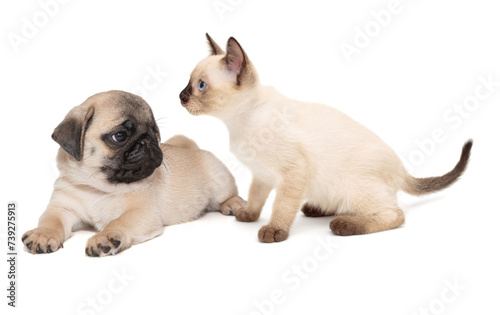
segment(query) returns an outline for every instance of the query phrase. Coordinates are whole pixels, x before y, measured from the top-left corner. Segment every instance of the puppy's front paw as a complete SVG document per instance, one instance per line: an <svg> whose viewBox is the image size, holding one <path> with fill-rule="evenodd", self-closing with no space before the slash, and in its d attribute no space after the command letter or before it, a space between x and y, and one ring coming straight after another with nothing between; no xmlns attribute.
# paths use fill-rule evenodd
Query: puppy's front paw
<svg viewBox="0 0 500 315"><path fill-rule="evenodd" d="M265 225L259 230L258 235L259 241L266 243L280 242L285 240L287 239L289 234L288 231L270 226L269 225Z"/></svg>
<svg viewBox="0 0 500 315"><path fill-rule="evenodd" d="M35 254L51 253L63 248L63 244L64 240L56 230L45 228L36 228L25 233L22 237L22 241L30 253Z"/></svg>
<svg viewBox="0 0 500 315"><path fill-rule="evenodd" d="M240 197L239 196L235 196L230 198L221 205L221 213L225 215L233 215L239 211L245 208L247 204L247 202Z"/></svg>
<svg viewBox="0 0 500 315"><path fill-rule="evenodd" d="M88 240L85 251L86 255L92 257L102 257L116 254L124 250L129 247L125 243L124 238L120 232L105 232L103 231L98 233Z"/></svg>

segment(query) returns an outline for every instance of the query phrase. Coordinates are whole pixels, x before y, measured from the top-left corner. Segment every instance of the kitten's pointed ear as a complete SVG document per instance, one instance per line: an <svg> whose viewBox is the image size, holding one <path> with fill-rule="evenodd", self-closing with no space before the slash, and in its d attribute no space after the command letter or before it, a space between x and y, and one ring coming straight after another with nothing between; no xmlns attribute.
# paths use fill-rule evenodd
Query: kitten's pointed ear
<svg viewBox="0 0 500 315"><path fill-rule="evenodd" d="M224 55L225 53L215 41L210 37L208 33L206 33L207 42L209 46L211 54L212 55Z"/></svg>
<svg viewBox="0 0 500 315"><path fill-rule="evenodd" d="M246 54L243 50L239 43L232 36L227 43L227 54L222 60L225 66L228 71L235 75L237 85L240 85L244 78L248 73L248 58Z"/></svg>
<svg viewBox="0 0 500 315"><path fill-rule="evenodd" d="M77 107L70 111L63 121L56 127L52 135L52 139L58 143L63 149L74 157L78 161L82 160L83 154L85 132L91 123L95 108L91 107L86 111Z"/></svg>

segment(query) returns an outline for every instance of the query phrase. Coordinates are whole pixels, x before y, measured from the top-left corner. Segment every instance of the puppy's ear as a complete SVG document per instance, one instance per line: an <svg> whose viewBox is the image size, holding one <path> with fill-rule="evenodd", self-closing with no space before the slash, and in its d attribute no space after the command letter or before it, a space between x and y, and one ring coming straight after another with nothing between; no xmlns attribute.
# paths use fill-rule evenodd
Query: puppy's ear
<svg viewBox="0 0 500 315"><path fill-rule="evenodd" d="M211 55L224 55L225 53L215 41L210 37L208 33L206 33L207 43L208 43Z"/></svg>
<svg viewBox="0 0 500 315"><path fill-rule="evenodd" d="M52 135L52 139L58 143L62 148L70 154L78 161L82 160L83 155L84 141L85 133L91 123L95 108L91 107L86 111L77 107L68 113L64 120L56 127Z"/></svg>
<svg viewBox="0 0 500 315"><path fill-rule="evenodd" d="M227 43L227 54L222 60L225 67L234 77L235 81L237 85L241 85L242 82L250 76L248 64L248 58L246 54L243 50L239 43L232 36Z"/></svg>

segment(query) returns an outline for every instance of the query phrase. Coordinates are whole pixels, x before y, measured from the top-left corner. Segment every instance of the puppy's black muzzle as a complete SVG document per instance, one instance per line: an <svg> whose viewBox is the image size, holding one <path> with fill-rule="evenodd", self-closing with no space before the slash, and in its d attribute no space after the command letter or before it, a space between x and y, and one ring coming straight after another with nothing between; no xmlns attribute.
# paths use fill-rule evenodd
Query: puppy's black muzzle
<svg viewBox="0 0 500 315"><path fill-rule="evenodd" d="M143 158L145 150L146 144L146 140L142 138L133 148L133 149L125 154L127 162L132 163L136 163L140 161Z"/></svg>
<svg viewBox="0 0 500 315"><path fill-rule="evenodd" d="M124 153L118 164L118 167L104 167L103 169L108 175L108 181L114 183L129 183L137 181L147 177L151 175L157 167L161 165L163 158L163 154L156 140L148 136L136 142L131 146L131 149Z"/></svg>

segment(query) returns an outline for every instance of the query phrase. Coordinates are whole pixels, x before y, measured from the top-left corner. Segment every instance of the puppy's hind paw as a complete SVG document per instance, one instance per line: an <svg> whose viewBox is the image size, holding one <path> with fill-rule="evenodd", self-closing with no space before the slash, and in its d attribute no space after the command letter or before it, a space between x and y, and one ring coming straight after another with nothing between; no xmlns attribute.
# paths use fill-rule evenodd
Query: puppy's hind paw
<svg viewBox="0 0 500 315"><path fill-rule="evenodd" d="M239 196L235 196L230 198L223 203L220 208L221 213L225 215L234 215L239 211L245 208L247 204L247 202L240 197Z"/></svg>

